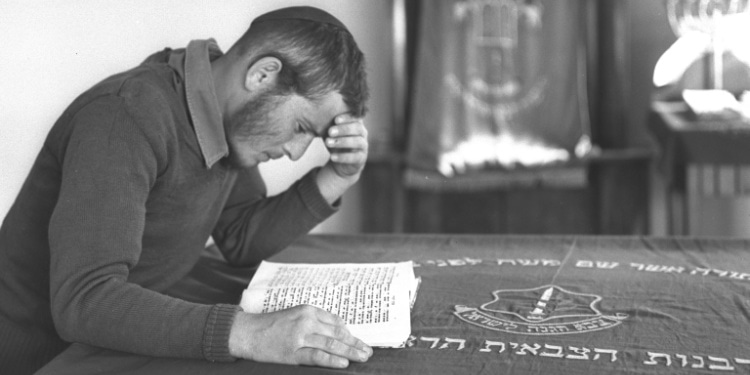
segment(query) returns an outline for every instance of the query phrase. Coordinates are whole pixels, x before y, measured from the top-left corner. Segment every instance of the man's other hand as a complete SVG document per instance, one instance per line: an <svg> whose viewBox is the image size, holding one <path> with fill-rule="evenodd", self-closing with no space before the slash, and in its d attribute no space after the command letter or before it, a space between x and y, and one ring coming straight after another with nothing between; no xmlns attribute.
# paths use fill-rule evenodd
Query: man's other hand
<svg viewBox="0 0 750 375"><path fill-rule="evenodd" d="M308 305L302 305L267 314L253 314L242 312L238 313L231 329L229 341L230 354L236 357L262 362L319 366L337 368L347 368L349 361L366 362L372 354L372 349L363 342L350 334L342 319L321 309Z"/></svg>
<svg viewBox="0 0 750 375"><path fill-rule="evenodd" d="M327 164L320 170L317 176L317 183L323 196L330 204L342 196L344 192L358 181L367 160L369 143L367 138L368 133L361 118L357 118L344 114L336 117L333 124L328 130L328 137L324 140L326 146L331 153L331 157Z"/></svg>
<svg viewBox="0 0 750 375"><path fill-rule="evenodd" d="M331 158L329 162L326 166L332 169L340 178L357 180L364 167L367 159L369 142L367 138L368 134L362 119L353 117L348 115L340 115L335 118L334 124L327 130L328 136L325 140L325 144L331 154Z"/></svg>

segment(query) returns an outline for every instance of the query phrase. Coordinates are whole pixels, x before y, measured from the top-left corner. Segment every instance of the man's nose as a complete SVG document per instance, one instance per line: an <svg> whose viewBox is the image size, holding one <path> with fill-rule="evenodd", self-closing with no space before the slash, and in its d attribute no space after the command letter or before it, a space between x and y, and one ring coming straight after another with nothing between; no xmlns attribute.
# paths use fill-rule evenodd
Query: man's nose
<svg viewBox="0 0 750 375"><path fill-rule="evenodd" d="M314 138L314 135L305 134L297 137L286 143L283 148L289 159L295 161L302 157Z"/></svg>

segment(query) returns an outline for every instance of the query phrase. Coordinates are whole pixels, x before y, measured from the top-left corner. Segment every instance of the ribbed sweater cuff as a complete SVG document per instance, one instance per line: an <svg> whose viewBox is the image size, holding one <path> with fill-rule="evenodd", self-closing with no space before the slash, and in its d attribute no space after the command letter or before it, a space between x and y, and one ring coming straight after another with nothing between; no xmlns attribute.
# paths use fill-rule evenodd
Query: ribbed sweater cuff
<svg viewBox="0 0 750 375"><path fill-rule="evenodd" d="M240 306L223 304L219 304L212 307L209 314L204 331L203 342L203 355L206 360L214 362L228 362L233 361L237 358L232 357L229 352L229 335L235 316L241 310Z"/></svg>
<svg viewBox="0 0 750 375"><path fill-rule="evenodd" d="M316 168L302 178L299 182L296 188L301 197L302 201L315 218L322 221L335 213L340 205L341 199L336 200L332 205L328 203L322 195L316 182L316 178L319 168Z"/></svg>

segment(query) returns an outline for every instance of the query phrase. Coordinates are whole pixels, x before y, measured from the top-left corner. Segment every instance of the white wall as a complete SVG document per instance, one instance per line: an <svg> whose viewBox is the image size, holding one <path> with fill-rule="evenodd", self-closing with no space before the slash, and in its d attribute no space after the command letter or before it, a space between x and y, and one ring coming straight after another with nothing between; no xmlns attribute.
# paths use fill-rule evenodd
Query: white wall
<svg viewBox="0 0 750 375"><path fill-rule="evenodd" d="M215 38L224 51L242 34L255 16L276 8L294 5L311 5L327 10L347 24L368 58L368 71L372 93L371 110L366 122L374 134L384 127L390 116L390 54L382 52L390 50L390 0L311 0L303 1L281 0L268 1L238 0L207 1L203 0L123 0L115 1L1 0L0 5L0 53L2 57L0 73L0 218L4 218L30 168L49 129L67 105L80 93L103 78L138 64L148 55L165 47L182 48L192 39ZM261 166L271 194L282 190L313 165L322 164L326 159L326 149L319 143L314 145L302 161L295 163L284 160ZM360 230L356 189L347 194L342 211L316 230L333 232L350 232Z"/></svg>

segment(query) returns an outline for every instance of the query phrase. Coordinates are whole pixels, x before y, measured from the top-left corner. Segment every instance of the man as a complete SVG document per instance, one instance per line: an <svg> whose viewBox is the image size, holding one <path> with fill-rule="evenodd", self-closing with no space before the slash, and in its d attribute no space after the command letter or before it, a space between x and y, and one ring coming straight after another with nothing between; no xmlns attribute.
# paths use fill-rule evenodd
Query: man
<svg viewBox="0 0 750 375"><path fill-rule="evenodd" d="M345 367L351 361L367 361L373 350L349 333L339 318L320 309L304 306L269 314L247 314L234 304L201 305L168 296L163 292L187 274L196 263L210 235L230 264L250 267L278 251L336 211L339 197L359 179L368 152L367 133L362 121L368 94L362 54L345 26L331 15L316 8L294 7L267 13L254 20L247 32L223 55L213 40L192 42L183 50L166 49L149 57L141 66L102 81L75 100L54 125L0 232L0 369L10 374L32 373L73 342L148 355L226 361L241 358L270 362ZM296 161L316 136L324 137L332 156L325 166L311 171L282 194L267 199L257 164L286 155Z"/></svg>

